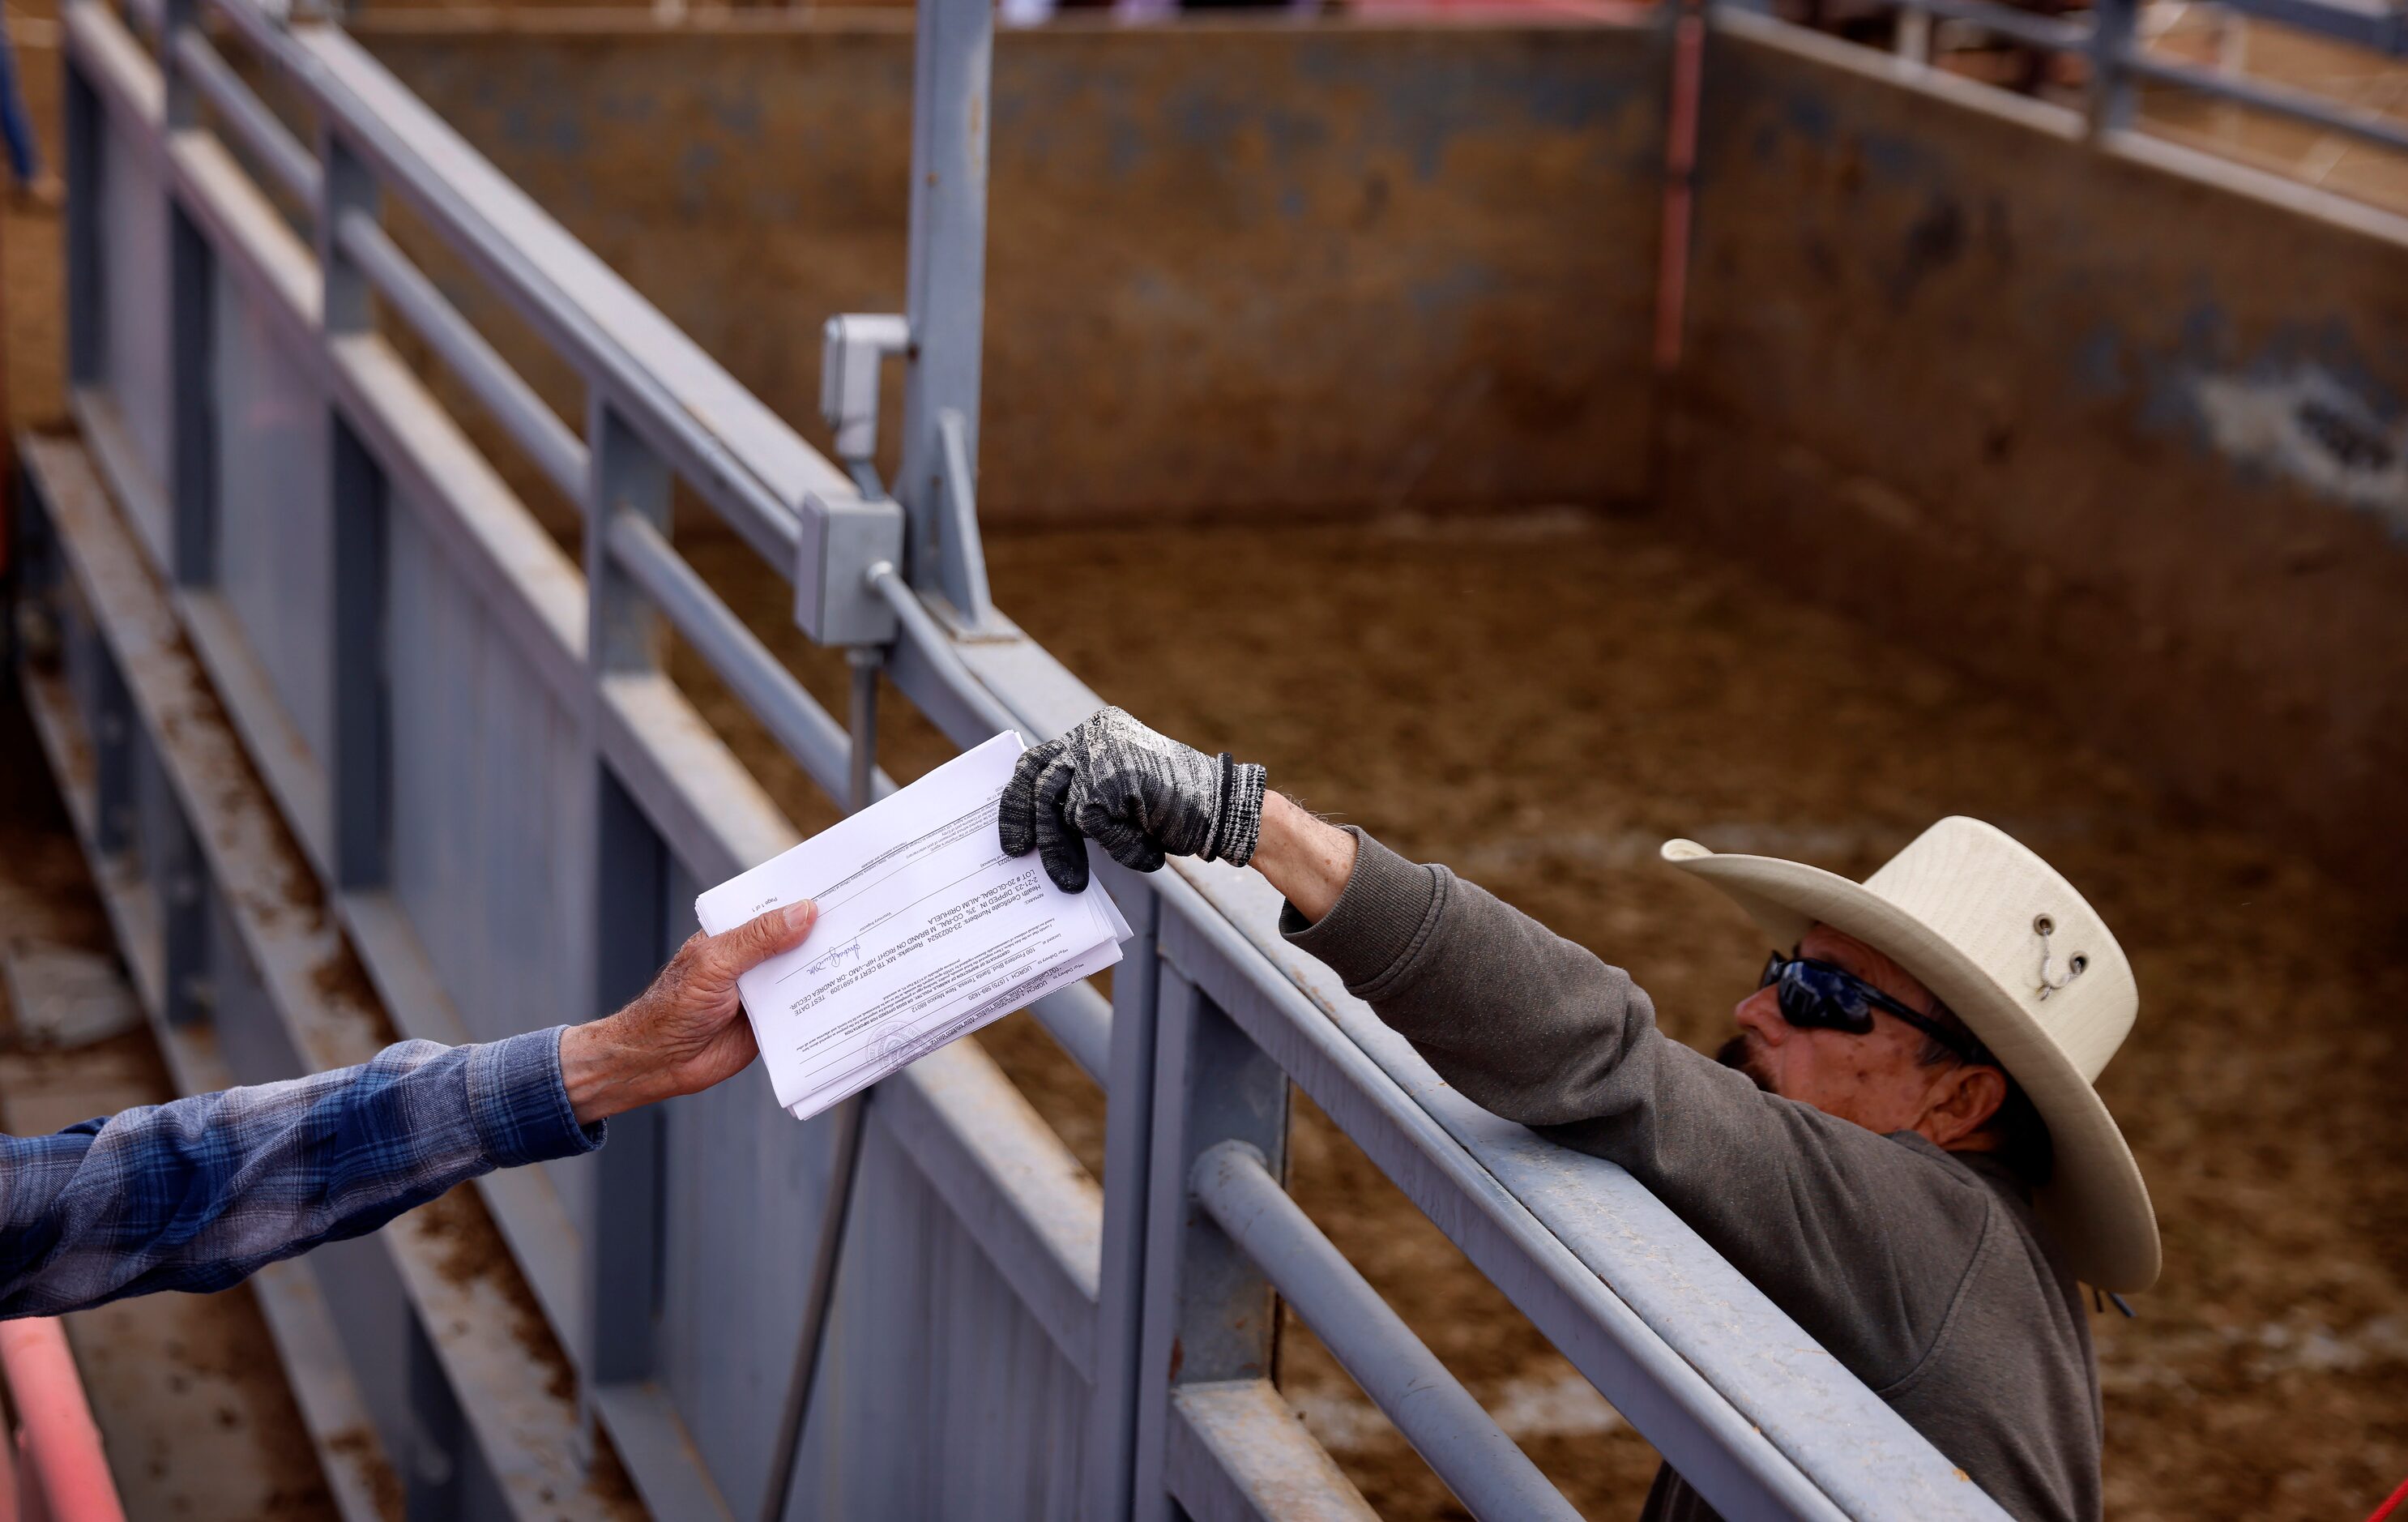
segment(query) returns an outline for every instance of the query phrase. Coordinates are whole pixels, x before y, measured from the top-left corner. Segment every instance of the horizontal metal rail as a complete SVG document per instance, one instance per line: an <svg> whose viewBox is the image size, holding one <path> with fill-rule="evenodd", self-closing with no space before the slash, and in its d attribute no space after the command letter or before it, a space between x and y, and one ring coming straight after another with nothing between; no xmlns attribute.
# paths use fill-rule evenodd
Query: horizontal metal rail
<svg viewBox="0 0 2408 1522"><path fill-rule="evenodd" d="M1029 1007L1031 1013L1077 1066L1100 1087L1108 1087L1109 1059L1112 1014L1111 1004L1091 984L1081 981L1043 997Z"/></svg>
<svg viewBox="0 0 2408 1522"><path fill-rule="evenodd" d="M2308 92L2131 50L2123 54L2120 66L2138 78L2178 86L2225 98L2258 110L2352 136L2388 149L2408 152L2408 122L2340 105Z"/></svg>
<svg viewBox="0 0 2408 1522"><path fill-rule="evenodd" d="M896 612L903 642L937 670L954 700L966 707L989 736L1022 727L1010 710L986 688L963 662L953 641L894 565L882 561L869 569L870 582ZM968 745L976 741L955 734L956 742Z"/></svg>
<svg viewBox="0 0 2408 1522"><path fill-rule="evenodd" d="M530 251L497 225L425 150L440 148L452 158L471 157L471 151L411 97L368 102L353 86L383 76L347 36L325 24L284 28L250 0L210 0L265 57L297 86L330 131L338 132L371 166L381 183L401 194L547 341L586 378L694 489L773 567L789 571L798 540L797 510L743 464L722 438L676 399L653 370L595 322ZM799 498L801 488L850 493L850 479L821 459L824 479L782 482ZM525 198L477 158L473 165L492 180L479 188L492 197ZM580 247L575 252L595 266L595 278L617 281Z"/></svg>
<svg viewBox="0 0 2408 1522"><path fill-rule="evenodd" d="M2395 56L2408 50L2408 10L2396 4L2329 4L2315 0L2220 0L2226 7L2247 16L2263 19Z"/></svg>
<svg viewBox="0 0 2408 1522"><path fill-rule="evenodd" d="M197 29L185 26L173 40L173 62L203 99L215 108L223 123L280 185L304 205L314 209L321 196L322 172L316 159L272 113Z"/></svg>
<svg viewBox="0 0 2408 1522"><path fill-rule="evenodd" d="M808 773L831 797L843 798L848 793L851 742L845 730L717 596L657 528L636 513L622 510L611 513L606 532L610 553L709 665ZM896 785L882 768L872 778L873 799L890 795Z"/></svg>
<svg viewBox="0 0 2408 1522"><path fill-rule="evenodd" d="M2086 50L2093 36L2088 24L2057 20L2013 8L1990 0L1895 0L1900 9L1926 13L1935 17L1974 24L1993 34L2034 47L2060 52Z"/></svg>
<svg viewBox="0 0 2408 1522"><path fill-rule="evenodd" d="M337 231L338 246L530 457L538 469L571 501L582 497L590 461L586 446L397 246L381 225L367 212L354 208L341 215Z"/></svg>
<svg viewBox="0 0 2408 1522"><path fill-rule="evenodd" d="M2111 74L2173 86L2350 136L2388 150L2408 152L2408 122L2346 105L2295 87L2164 56L2132 42L2103 49L2096 22L2072 22L2023 12L1991 0L1888 0L1899 10L1971 23L2006 39L2046 51L2086 55ZM2390 53L2398 49L2383 41L2320 27L2334 36ZM2337 19L2357 14L2332 7L2287 7L2327 13Z"/></svg>
<svg viewBox="0 0 2408 1522"><path fill-rule="evenodd" d="M1581 1516L1287 1194L1254 1147L1234 1141L1219 1143L1199 1156L1189 1178L1191 1191L1211 1219L1241 1247L1350 1375L1477 1518L1539 1518L1574 1522Z"/></svg>

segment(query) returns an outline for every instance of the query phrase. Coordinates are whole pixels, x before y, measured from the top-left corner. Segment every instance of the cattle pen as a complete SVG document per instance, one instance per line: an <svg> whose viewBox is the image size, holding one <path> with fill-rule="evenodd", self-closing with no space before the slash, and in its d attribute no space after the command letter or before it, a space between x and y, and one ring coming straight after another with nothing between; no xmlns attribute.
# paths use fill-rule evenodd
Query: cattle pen
<svg viewBox="0 0 2408 1522"><path fill-rule="evenodd" d="M2376 899L2398 899L2408 729L2407 223L2134 131L2143 88L2233 88L2141 55L2115 6L2037 41L2093 50L2102 81L2088 113L2011 96L1735 9L1685 14L1702 37L1692 142L1680 109L1684 13L1510 24L1065 26L997 37L986 6L660 22L638 14L275 16L246 0L63 7L71 430L23 439L24 686L142 1002L180 1087L259 1081L361 1058L393 1037L484 1040L612 1008L691 930L693 897L928 759L1006 728L1049 737L1104 700L1040 634L1066 615L1006 592L1069 583L1081 525L1150 518L1160 555L1359 558L1414 586L1410 543L1469 544L1580 620L1558 522L1491 509L1552 504L1667 516L1693 553L1801 583L1891 637L1941 643L2032 723L2068 726L2190 807L2256 816ZM1273 928L1276 898L1251 874L1191 865L1106 881L1138 935L1113 978L1033 1010L1042 1057L956 1044L879 1087L795 1515L1363 1515L1362 1487L1281 1393L1283 1326L1300 1326L1472 1515L1575 1515L1572 1506L1286 1190L1300 1111L1356 1152L1614 1413L1732 1518L2000 1515L1937 1452L1623 1172L1480 1113ZM341 1513L483 1516L753 1515L763 1498L827 1177L829 1138L743 1084L620 1119L603 1154L521 1173L261 1276L260 1308ZM1618 835L1578 847L1619 872L1634 849ZM1669 240L1668 160L1694 222ZM1324 631L1336 649L1383 626L1361 615Z"/></svg>

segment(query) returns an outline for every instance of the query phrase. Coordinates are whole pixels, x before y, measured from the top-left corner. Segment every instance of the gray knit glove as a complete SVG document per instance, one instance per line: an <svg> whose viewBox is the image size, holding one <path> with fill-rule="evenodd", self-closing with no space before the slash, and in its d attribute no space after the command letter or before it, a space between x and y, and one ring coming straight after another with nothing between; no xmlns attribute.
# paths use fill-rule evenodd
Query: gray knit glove
<svg viewBox="0 0 2408 1522"><path fill-rule="evenodd" d="M1210 756L1149 729L1118 708L1105 708L1060 738L1024 752L1000 803L999 836L1005 853L1017 857L1036 849L1050 878L1067 893L1083 890L1090 874L1082 836L1095 840L1120 864L1140 872L1158 869L1168 855L1190 855L1244 865L1252 855L1258 835L1266 782L1263 766L1234 763L1227 754Z"/></svg>

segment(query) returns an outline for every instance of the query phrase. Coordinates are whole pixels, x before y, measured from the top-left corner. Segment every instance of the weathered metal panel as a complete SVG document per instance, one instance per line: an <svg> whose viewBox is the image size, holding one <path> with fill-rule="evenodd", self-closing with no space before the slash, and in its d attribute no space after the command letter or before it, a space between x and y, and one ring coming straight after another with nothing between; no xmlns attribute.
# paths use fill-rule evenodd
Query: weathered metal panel
<svg viewBox="0 0 2408 1522"><path fill-rule="evenodd" d="M811 1430L806 1436L793 1515L1056 1518L1079 1511L1087 1387L952 1212L879 1124L875 1101ZM799 1321L812 1236L826 1183L826 1122L796 1123L778 1110L758 1074L667 1107L667 1256L660 1341L663 1379L722 1493L739 1516L758 1508Z"/></svg>
<svg viewBox="0 0 2408 1522"><path fill-rule="evenodd" d="M154 484L168 480L170 455L168 280L170 243L165 190L155 166L155 150L135 136L123 116L110 112L101 135L99 247L101 276L103 377L135 443L140 466ZM142 524L150 544L165 543L165 524Z"/></svg>
<svg viewBox="0 0 2408 1522"><path fill-rule="evenodd" d="M579 728L428 533L412 495L397 488L387 519L389 570L385 653L390 707L391 886L471 1039L485 1040L593 1016L575 1005L573 971L590 940L581 922L587 895L584 767ZM546 1163L572 1228L584 1234L591 1223L593 1165L584 1157Z"/></svg>
<svg viewBox="0 0 2408 1522"><path fill-rule="evenodd" d="M278 331L232 276L221 268L211 279L218 581L279 700L321 769L329 764L334 745L328 653L332 644L332 533L327 505L329 433L324 403L307 373L285 352Z"/></svg>
<svg viewBox="0 0 2408 1522"><path fill-rule="evenodd" d="M589 1015L567 1005L568 970L587 941L578 926L583 890L579 735L576 723L520 657L422 525L414 503L404 494L389 519L391 578L386 654L392 705L393 886L471 1036L484 1040Z"/></svg>
<svg viewBox="0 0 2408 1522"><path fill-rule="evenodd" d="M907 1516L1049 1522L1082 1515L1087 1386L882 1125L873 1099L851 1235L825 1352L824 1396L804 1446L795 1516Z"/></svg>
<svg viewBox="0 0 2408 1522"><path fill-rule="evenodd" d="M797 1123L778 1107L765 1073L755 1070L709 1092L668 1102L664 1178L666 1261L657 1348L660 1376L727 1503L738 1516L753 1516L761 1503L778 1416L796 1340L818 1214L826 1185L826 1122Z"/></svg>

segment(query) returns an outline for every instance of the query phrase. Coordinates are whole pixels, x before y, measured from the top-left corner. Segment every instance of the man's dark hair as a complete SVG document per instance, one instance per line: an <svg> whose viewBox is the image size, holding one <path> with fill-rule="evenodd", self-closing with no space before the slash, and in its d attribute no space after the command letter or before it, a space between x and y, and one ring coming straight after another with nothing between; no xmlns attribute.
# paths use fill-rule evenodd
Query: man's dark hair
<svg viewBox="0 0 2408 1522"><path fill-rule="evenodd" d="M1917 1061L1927 1068L1953 1059L1996 1069L2005 1081L2005 1099L1985 1126L2000 1136L1998 1154L2029 1186L2045 1185L2053 1171L2053 1142L2044 1121L2023 1088L1955 1012L1935 998L1928 1016L1957 1041L1956 1047L1927 1032Z"/></svg>

